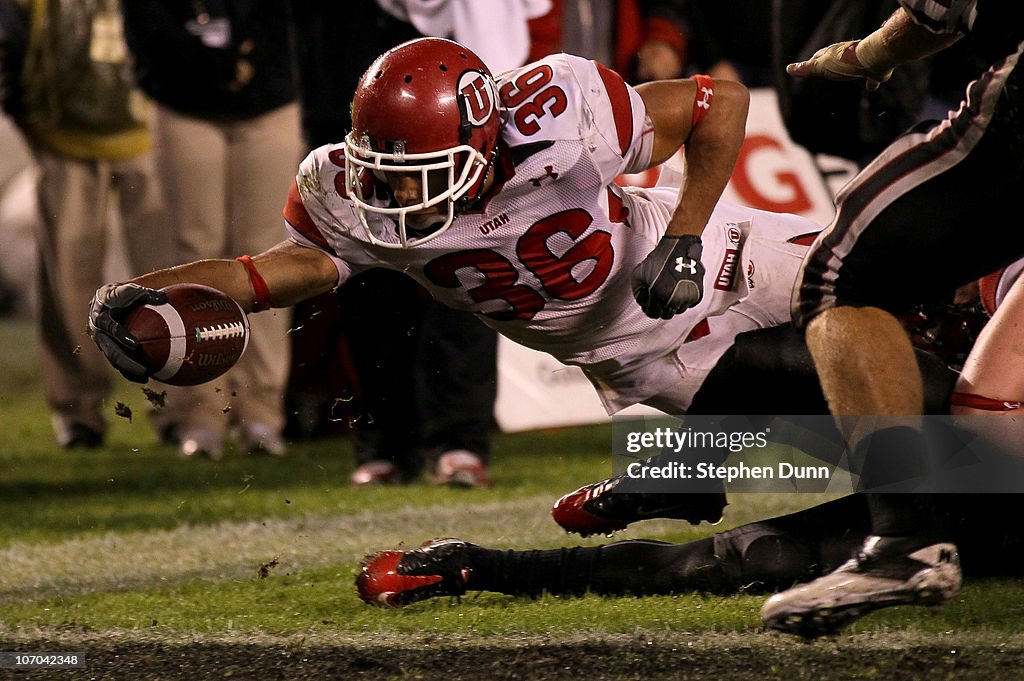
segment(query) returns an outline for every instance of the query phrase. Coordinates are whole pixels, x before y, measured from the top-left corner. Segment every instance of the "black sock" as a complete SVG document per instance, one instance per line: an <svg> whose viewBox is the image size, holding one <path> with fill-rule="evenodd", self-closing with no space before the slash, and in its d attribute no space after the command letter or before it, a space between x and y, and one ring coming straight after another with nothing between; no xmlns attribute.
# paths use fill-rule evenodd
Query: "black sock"
<svg viewBox="0 0 1024 681"><path fill-rule="evenodd" d="M484 590L513 595L538 596L543 593L579 595L585 593L590 585L593 566L600 556L603 547L578 547L547 550L506 551L478 548L471 552L470 566L472 570L467 586L468 590Z"/></svg>
<svg viewBox="0 0 1024 681"><path fill-rule="evenodd" d="M905 426L895 426L876 431L859 443L855 456L861 477L861 490L866 491L872 524L872 534L889 537L904 536L939 537L942 532L929 495L915 492L925 485L928 472L929 445L924 432Z"/></svg>
<svg viewBox="0 0 1024 681"><path fill-rule="evenodd" d="M667 594L685 591L700 591L722 592L733 589L719 559L715 556L713 537L682 544L676 544L647 540L628 540L595 547L579 547L548 550L506 551L477 548L471 553L470 564L472 571L467 588L471 590L483 590L515 595L537 596L543 593L577 595L589 592L608 595L624 595Z"/></svg>
<svg viewBox="0 0 1024 681"><path fill-rule="evenodd" d="M928 494L902 493L868 493L867 499L872 521L872 534L885 537L918 537L922 546L947 539L947 533L945 526L932 501L932 496Z"/></svg>
<svg viewBox="0 0 1024 681"><path fill-rule="evenodd" d="M911 492L919 488L926 479L928 460L928 442L923 432L907 426L895 426L878 430L861 440L854 454L854 468L860 473L860 490L867 492L889 492L896 493Z"/></svg>

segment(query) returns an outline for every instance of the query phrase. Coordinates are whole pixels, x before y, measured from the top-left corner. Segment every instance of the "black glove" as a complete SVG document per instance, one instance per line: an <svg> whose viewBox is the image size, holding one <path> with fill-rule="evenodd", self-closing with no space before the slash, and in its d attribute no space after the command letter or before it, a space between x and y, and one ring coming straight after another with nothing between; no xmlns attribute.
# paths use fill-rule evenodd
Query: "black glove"
<svg viewBox="0 0 1024 681"><path fill-rule="evenodd" d="M122 323L129 312L139 305L151 304L156 305L166 303L168 299L164 292L130 283L104 285L97 290L90 304L89 323L90 334L101 351L115 368L127 379L135 382L144 383L148 380L150 371L142 358L137 339L127 332Z"/></svg>
<svg viewBox="0 0 1024 681"><path fill-rule="evenodd" d="M699 303L703 295L703 279L705 271L700 259L702 252L702 244L699 236L685 235L680 237L664 236L650 254L633 270L632 287L634 298L648 317L667 319Z"/></svg>

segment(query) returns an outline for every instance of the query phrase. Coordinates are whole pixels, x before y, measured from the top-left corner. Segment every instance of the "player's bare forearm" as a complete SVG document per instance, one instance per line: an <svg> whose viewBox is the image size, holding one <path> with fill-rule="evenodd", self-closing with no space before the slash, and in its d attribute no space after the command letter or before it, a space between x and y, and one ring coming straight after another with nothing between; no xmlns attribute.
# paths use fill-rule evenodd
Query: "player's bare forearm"
<svg viewBox="0 0 1024 681"><path fill-rule="evenodd" d="M335 288L338 284L338 271L332 259L321 251L286 241L253 258L253 264L265 279L270 290L272 307L287 307Z"/></svg>
<svg viewBox="0 0 1024 681"><path fill-rule="evenodd" d="M715 101L707 116L692 132L684 150L686 170L678 204L669 222L666 234L670 236L697 235L701 234L732 175L743 142L749 102L749 93L745 87L732 81L715 81Z"/></svg>
<svg viewBox="0 0 1024 681"><path fill-rule="evenodd" d="M130 281L148 288L159 289L175 284L194 283L206 285L220 290L238 302L241 307L248 312L252 310L252 297L251 288L243 265L233 260L221 259L207 259L155 271L135 278Z"/></svg>
<svg viewBox="0 0 1024 681"><path fill-rule="evenodd" d="M667 160L685 143L686 172L679 202L668 225L667 236L700 235L730 178L743 142L749 102L749 91L741 84L731 80L714 81L714 96L708 113L696 126L692 126L693 104L698 93L696 83L692 81L668 81L683 86L670 98L665 96L664 89L656 91L641 86L637 88L644 100L655 127L655 142L651 164L657 165Z"/></svg>
<svg viewBox="0 0 1024 681"><path fill-rule="evenodd" d="M252 258L253 265L265 281L270 292L270 307L287 307L333 288L337 282L337 271L332 261L321 252L289 242L283 242L273 248ZM216 288L231 297L247 312L254 311L255 293L248 271L243 263L230 259L207 259L156 271L133 279L134 283L156 289L179 283L199 283Z"/></svg>
<svg viewBox="0 0 1024 681"><path fill-rule="evenodd" d="M962 37L960 34L937 34L914 22L906 10L900 7L874 32L890 59L896 63L903 63L926 57L947 47Z"/></svg>
<svg viewBox="0 0 1024 681"><path fill-rule="evenodd" d="M947 47L957 41L962 35L956 34L934 33L915 22L906 10L900 7L876 30L861 40L849 40L822 47L807 60L790 64L786 68L788 74L799 77L819 76L835 80L865 79L868 89L874 90L891 77L893 69L903 63L926 57Z"/></svg>
<svg viewBox="0 0 1024 681"><path fill-rule="evenodd" d="M703 297L702 233L731 175L743 141L749 96L745 87L733 81L712 82L705 76L694 80L657 82L636 90L643 98L654 129L651 166L663 163L683 145L687 168L676 206L667 224L667 230L652 251L634 268L631 280L633 296L645 314L652 318L668 319L699 303Z"/></svg>

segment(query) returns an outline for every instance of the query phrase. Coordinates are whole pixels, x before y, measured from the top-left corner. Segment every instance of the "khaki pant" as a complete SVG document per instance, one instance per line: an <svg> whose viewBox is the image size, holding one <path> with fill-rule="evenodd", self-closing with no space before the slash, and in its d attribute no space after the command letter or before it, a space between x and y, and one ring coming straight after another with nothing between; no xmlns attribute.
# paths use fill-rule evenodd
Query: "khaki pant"
<svg viewBox="0 0 1024 681"><path fill-rule="evenodd" d="M293 103L251 120L229 122L205 120L186 116L156 105L153 126L156 160L167 198L168 220L177 244L168 265L208 258L233 258L244 254L255 255L286 239L282 210L305 148L301 141L298 106ZM289 341L287 334L292 313L285 309L250 315L251 339L245 355L226 375L213 382L190 388L168 388L167 406L154 416L157 427L180 426L179 434L195 427L210 428L223 435L231 426L262 422L278 433L284 425L283 398L289 363Z"/></svg>
<svg viewBox="0 0 1024 681"><path fill-rule="evenodd" d="M67 425L80 424L102 433L113 406L103 404L111 390L112 369L87 334L88 304L95 290L107 280L107 267L112 266L120 272L148 270L155 262L150 254L169 248L169 240L160 215L161 203L150 156L146 155L119 161L80 161L37 148L36 157L40 171L38 193L41 220L37 240L39 255L39 320L42 378L45 397L55 416ZM126 254L115 248L115 234L108 218L115 212L120 216Z"/></svg>

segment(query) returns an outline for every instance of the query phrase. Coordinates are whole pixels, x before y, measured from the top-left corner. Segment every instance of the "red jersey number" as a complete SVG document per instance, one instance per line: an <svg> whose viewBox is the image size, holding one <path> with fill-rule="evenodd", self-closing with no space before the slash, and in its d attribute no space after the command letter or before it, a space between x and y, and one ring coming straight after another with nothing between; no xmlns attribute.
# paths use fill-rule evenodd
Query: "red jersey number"
<svg viewBox="0 0 1024 681"><path fill-rule="evenodd" d="M461 284L456 273L462 268L473 268L483 276L485 282L467 291L474 301L481 303L493 300L504 300L511 309L489 314L492 318L503 321L516 319L531 320L544 306L545 302L542 296L530 287L517 284L518 272L510 261L498 253L484 249L473 249L445 254L429 262L425 267L424 272L428 279L435 284L447 288L458 288Z"/></svg>
<svg viewBox="0 0 1024 681"><path fill-rule="evenodd" d="M556 85L546 87L554 75L550 66L541 64L517 77L514 81L506 83L500 88L499 94L504 105L509 109L516 109L512 119L519 132L525 136L533 135L540 131L539 119L548 114L555 118L567 109L567 98L565 92Z"/></svg>
<svg viewBox="0 0 1024 681"><path fill-rule="evenodd" d="M545 290L551 297L564 300L578 300L592 293L604 282L611 270L614 259L610 233L599 229L578 242L579 236L591 225L592 217L581 209L571 209L548 217L534 224L518 241L516 251L521 261L541 282ZM556 256L548 246L548 239L559 232L568 234L575 243L561 256ZM578 281L575 276L587 261L594 261L594 268Z"/></svg>
<svg viewBox="0 0 1024 681"><path fill-rule="evenodd" d="M593 217L579 209L572 209L548 217L532 225L517 241L516 253L523 265L539 279L544 290L550 297L562 300L578 300L596 291L604 282L611 271L614 259L610 233L600 229L579 240L580 235L590 226ZM533 319L545 306L546 300L537 290L519 282L519 272L513 263L497 252L484 249L472 249L445 254L429 262L424 269L425 276L436 285L447 288L462 286L457 274L460 269L470 268L483 277L483 283L467 290L470 296L478 304L494 300L505 301L511 309L484 314L499 321ZM575 242L559 257L548 246L549 238L559 233L565 233ZM594 263L590 271L577 280L589 261Z"/></svg>
<svg viewBox="0 0 1024 681"><path fill-rule="evenodd" d="M341 171L335 175L334 181L335 189L340 196L347 199L349 197L346 185L345 160L345 154L343 146L328 152L328 158L332 164L341 169Z"/></svg>

